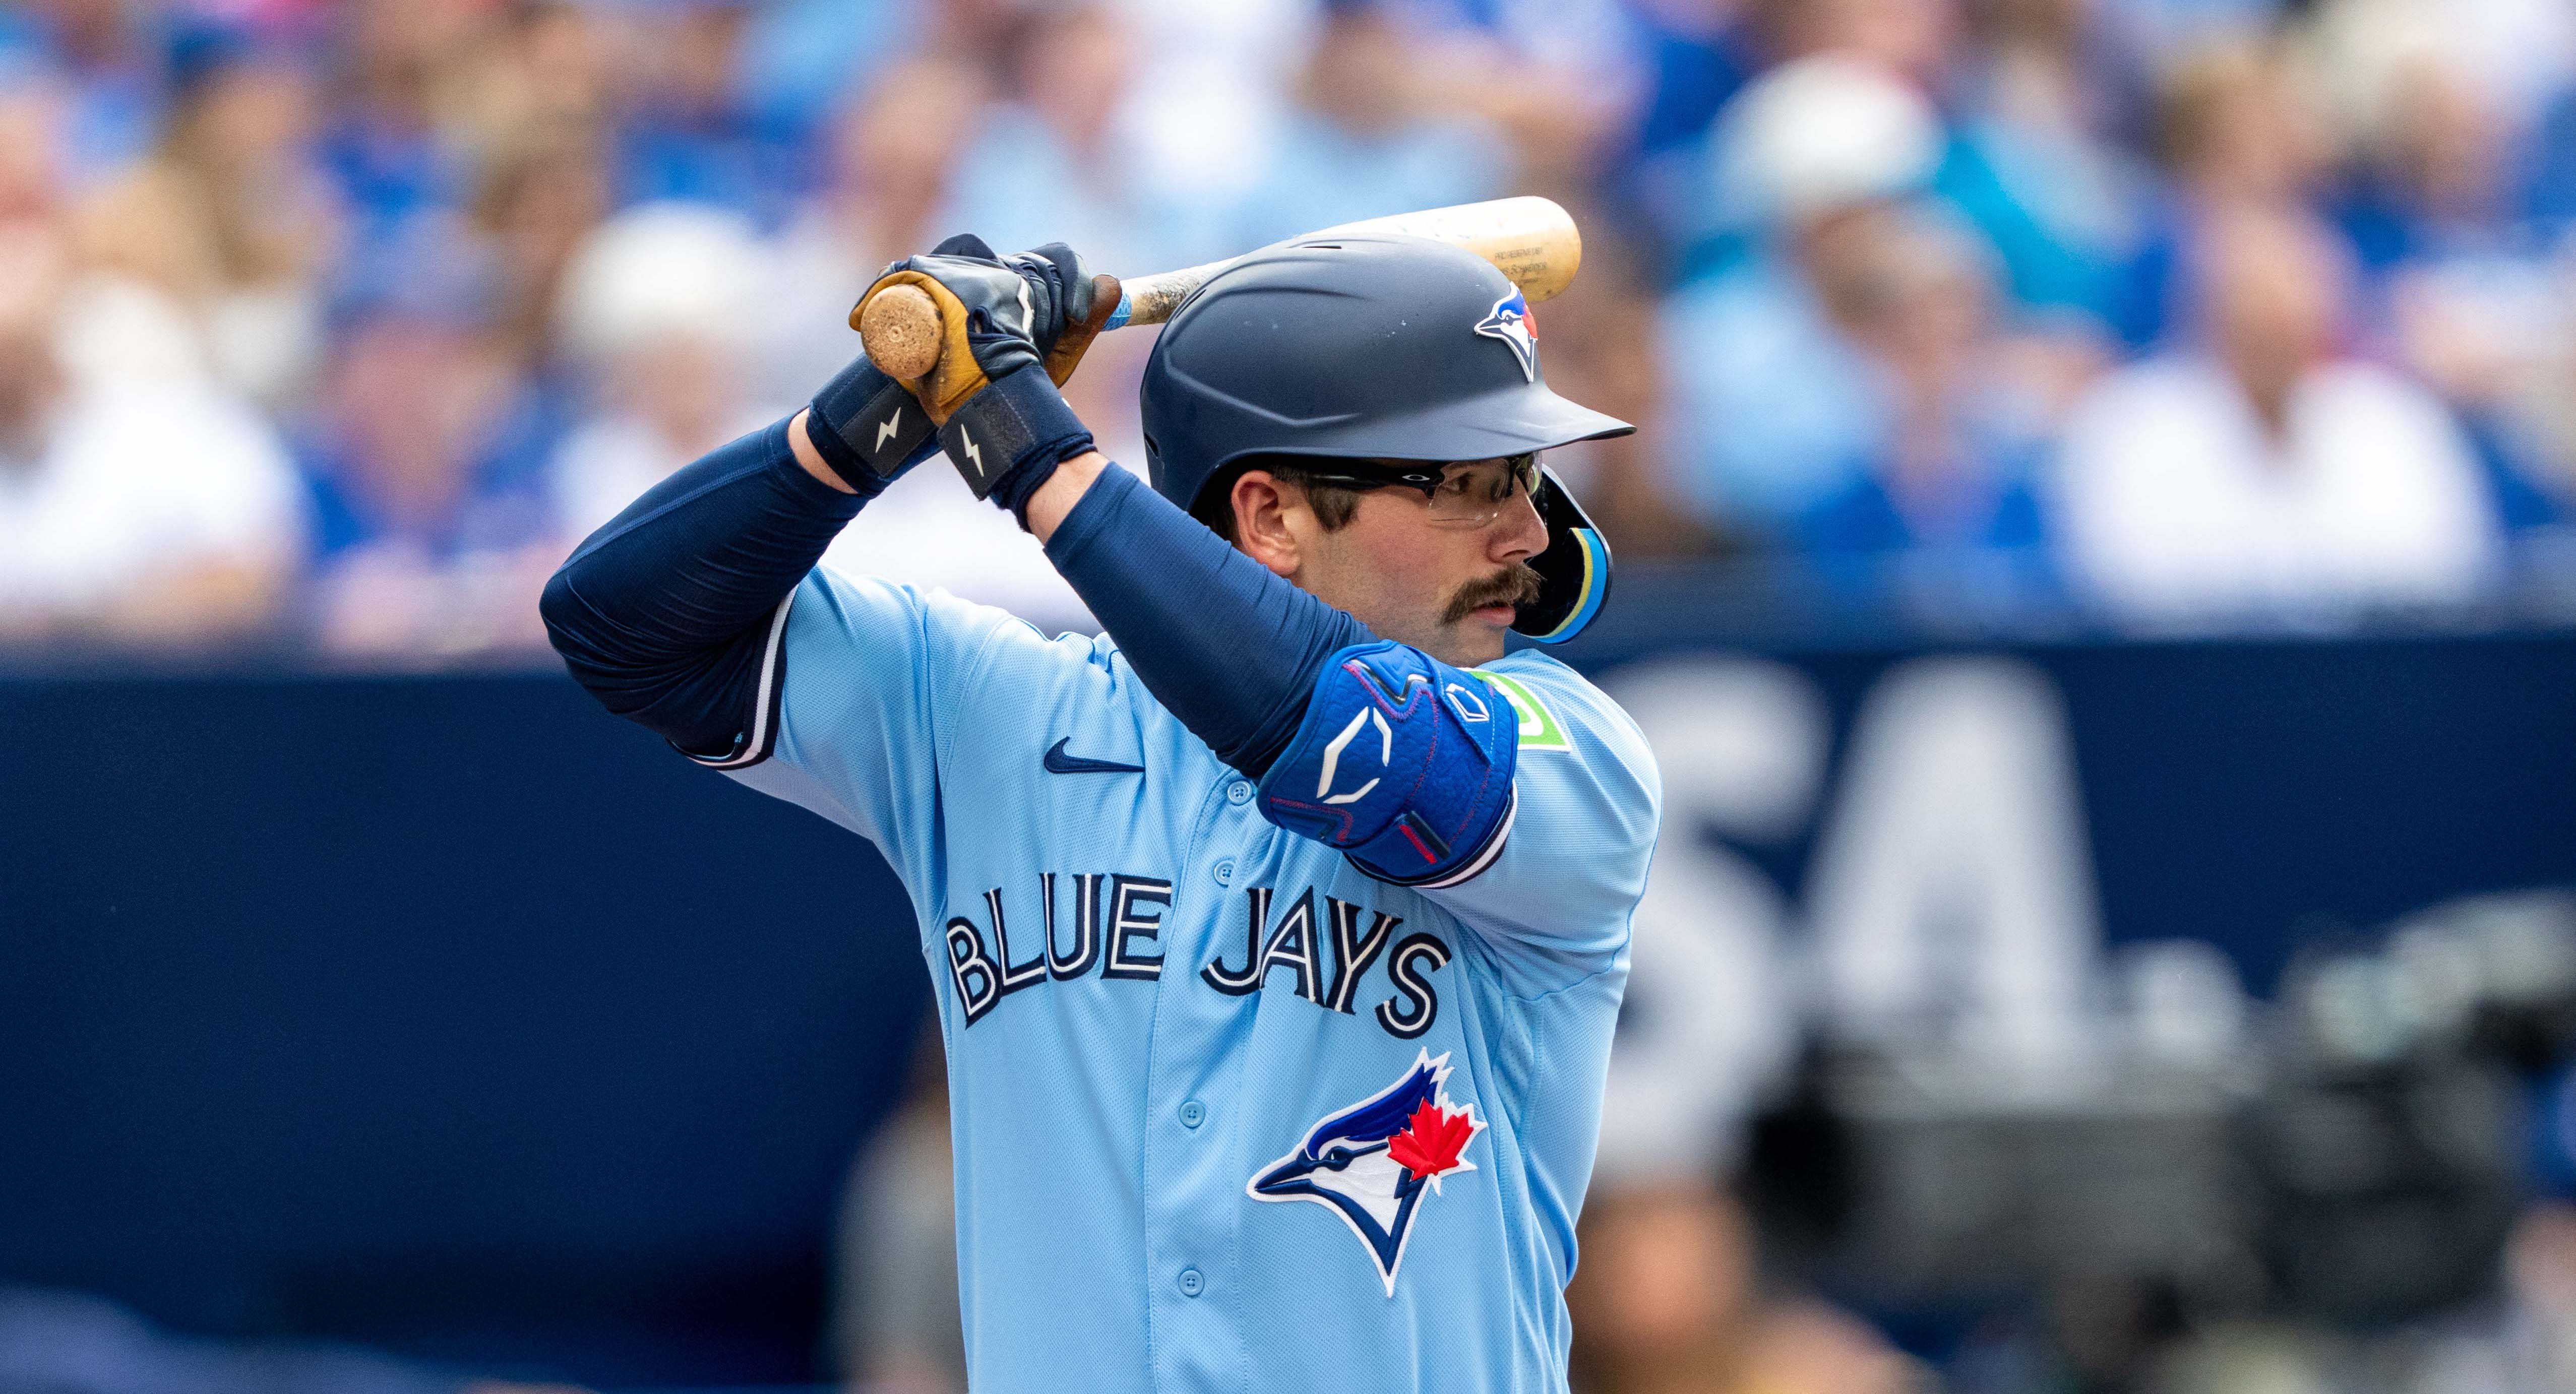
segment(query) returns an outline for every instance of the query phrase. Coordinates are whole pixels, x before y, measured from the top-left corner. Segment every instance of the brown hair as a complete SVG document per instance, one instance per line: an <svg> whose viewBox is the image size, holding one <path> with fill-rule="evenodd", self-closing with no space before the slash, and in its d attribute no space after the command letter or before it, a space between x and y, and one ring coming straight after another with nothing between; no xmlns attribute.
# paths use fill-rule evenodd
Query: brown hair
<svg viewBox="0 0 2576 1394"><path fill-rule="evenodd" d="M1324 530L1331 532L1346 526L1356 511L1361 490L1316 481L1308 461L1300 457L1283 455L1255 455L1233 463L1217 477L1224 487L1202 492L1196 516L1229 543L1239 542L1231 499L1233 483L1246 473L1257 469L1300 489Z"/></svg>

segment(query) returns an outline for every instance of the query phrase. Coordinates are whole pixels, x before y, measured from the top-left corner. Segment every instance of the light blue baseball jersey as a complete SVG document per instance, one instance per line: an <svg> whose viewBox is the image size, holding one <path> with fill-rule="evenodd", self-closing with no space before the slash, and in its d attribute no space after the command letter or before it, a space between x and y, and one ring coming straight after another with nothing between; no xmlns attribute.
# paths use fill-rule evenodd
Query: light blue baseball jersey
<svg viewBox="0 0 2576 1394"><path fill-rule="evenodd" d="M946 1045L954 1133L960 1274L971 1387L983 1394L1047 1390L1562 1391L1577 1212L1594 1157L1606 1061L1627 970L1629 930L1659 824L1659 777L1637 729L1613 703L1561 662L1527 651L1481 669L1520 725L1516 815L1498 855L1474 878L1438 891L1395 887L1259 815L1253 787L1152 698L1107 637L1046 639L1003 611L818 569L773 617L755 732L729 767L742 782L815 811L875 843L911 891Z"/></svg>

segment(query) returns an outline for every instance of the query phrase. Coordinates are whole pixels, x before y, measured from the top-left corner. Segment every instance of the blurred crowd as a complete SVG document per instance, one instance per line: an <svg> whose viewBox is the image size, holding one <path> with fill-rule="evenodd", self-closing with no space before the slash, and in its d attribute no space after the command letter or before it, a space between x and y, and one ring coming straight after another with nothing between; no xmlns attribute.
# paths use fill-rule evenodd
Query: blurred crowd
<svg viewBox="0 0 2576 1394"><path fill-rule="evenodd" d="M1553 385L1647 429L1559 455L1623 556L1727 555L1840 601L1956 616L2070 615L2126 628L2338 627L2381 618L2563 618L2576 570L2576 11L2550 0L802 0L27 0L0 11L0 644L280 642L376 660L431 662L535 646L537 584L579 538L673 466L796 407L857 348L846 310L883 263L964 229L1006 248L1063 238L1117 273L1192 264L1338 221L1518 193L1559 198L1585 229L1587 269L1539 318ZM854 527L840 558L1071 624L1080 608L1002 518L926 481L908 482ZM1074 390L1114 455L1139 463L1133 388L1150 335L1111 335Z"/></svg>

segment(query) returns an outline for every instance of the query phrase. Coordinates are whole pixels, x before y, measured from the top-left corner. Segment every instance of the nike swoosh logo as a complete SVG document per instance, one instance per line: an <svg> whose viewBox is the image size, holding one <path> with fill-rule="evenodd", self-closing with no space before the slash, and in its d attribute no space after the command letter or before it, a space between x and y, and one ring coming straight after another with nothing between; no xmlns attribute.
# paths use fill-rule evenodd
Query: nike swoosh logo
<svg viewBox="0 0 2576 1394"><path fill-rule="evenodd" d="M1143 766L1088 758L1067 754L1066 749L1070 737L1060 739L1044 753L1043 764L1046 771L1059 774L1127 772L1143 773Z"/></svg>

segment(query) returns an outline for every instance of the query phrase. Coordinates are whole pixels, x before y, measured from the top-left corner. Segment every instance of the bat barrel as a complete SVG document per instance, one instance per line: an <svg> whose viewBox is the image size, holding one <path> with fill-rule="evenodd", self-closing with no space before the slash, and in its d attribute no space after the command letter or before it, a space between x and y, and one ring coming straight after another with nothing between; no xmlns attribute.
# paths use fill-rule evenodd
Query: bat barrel
<svg viewBox="0 0 2576 1394"><path fill-rule="evenodd" d="M1545 198L1524 196L1345 224L1309 236L1376 232L1423 236L1463 246L1501 269L1533 303L1551 298L1571 281L1582 260L1579 231L1563 209ZM913 285L897 285L872 297L854 321L870 360L882 371L901 381L916 382L936 370L944 343L938 308L926 292ZM1218 262L1123 281L1120 303L1103 328L1164 323L1184 299L1228 263Z"/></svg>

